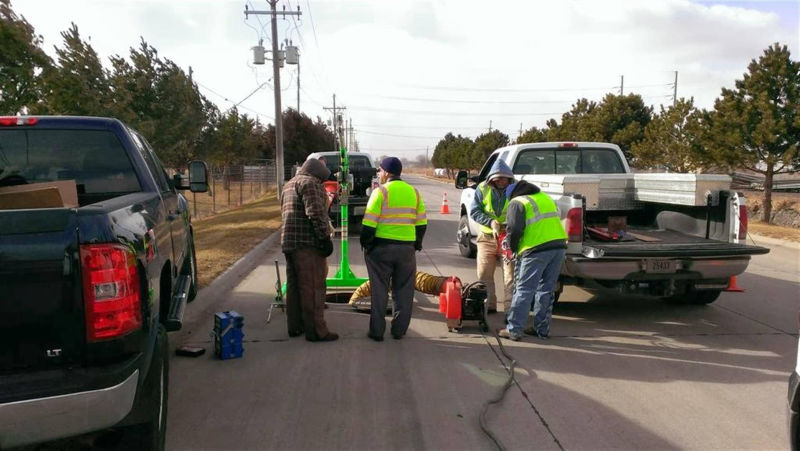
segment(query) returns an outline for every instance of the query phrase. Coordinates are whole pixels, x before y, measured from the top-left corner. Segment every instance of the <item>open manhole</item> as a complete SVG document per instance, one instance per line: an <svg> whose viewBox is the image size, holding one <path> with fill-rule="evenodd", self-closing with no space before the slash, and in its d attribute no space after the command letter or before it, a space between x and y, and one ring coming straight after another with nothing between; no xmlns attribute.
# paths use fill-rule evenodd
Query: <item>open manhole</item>
<svg viewBox="0 0 800 451"><path fill-rule="evenodd" d="M354 291L340 291L338 292L326 293L326 300L325 298L326 303L337 303L341 304L348 303Z"/></svg>

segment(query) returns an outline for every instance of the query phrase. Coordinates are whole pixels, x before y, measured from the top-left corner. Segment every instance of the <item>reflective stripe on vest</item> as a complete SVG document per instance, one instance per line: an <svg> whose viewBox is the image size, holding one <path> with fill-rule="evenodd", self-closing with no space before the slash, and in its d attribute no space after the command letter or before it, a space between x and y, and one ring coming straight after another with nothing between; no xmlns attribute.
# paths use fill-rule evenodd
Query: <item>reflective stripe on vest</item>
<svg viewBox="0 0 800 451"><path fill-rule="evenodd" d="M533 248L547 242L561 239L566 240L567 236L566 232L561 222L559 213L556 205L550 196L542 192L536 194L524 196L519 196L511 200L523 203L525 210L525 217L526 223L523 235L517 253L518 255L529 249Z"/></svg>
<svg viewBox="0 0 800 451"><path fill-rule="evenodd" d="M509 201L506 197L500 217L495 215L491 197L493 190L491 186L486 182L482 182L478 187L483 196L483 212L492 219L497 221L502 224L506 224L506 218ZM479 223L480 230L485 234L492 234L493 230L489 227Z"/></svg>
<svg viewBox="0 0 800 451"><path fill-rule="evenodd" d="M362 222L365 225L376 228L376 237L402 241L416 241L416 231L415 226L427 224L426 216L422 197L416 189L401 180L393 180L384 185L380 185L370 198Z"/></svg>

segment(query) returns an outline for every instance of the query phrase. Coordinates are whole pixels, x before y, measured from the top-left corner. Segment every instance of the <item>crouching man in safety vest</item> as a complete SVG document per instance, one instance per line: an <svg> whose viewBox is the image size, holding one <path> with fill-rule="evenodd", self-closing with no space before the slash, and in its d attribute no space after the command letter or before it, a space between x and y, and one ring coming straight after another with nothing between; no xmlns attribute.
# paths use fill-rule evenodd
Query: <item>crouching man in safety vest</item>
<svg viewBox="0 0 800 451"><path fill-rule="evenodd" d="M385 315L388 298L388 283L390 279L395 308L391 326L391 334L394 339L401 339L406 332L410 324L416 269L415 251L421 250L427 223L424 204L420 193L413 187L401 179L402 165L399 159L392 157L382 159L378 173L381 185L370 196L362 222L360 241L362 247L365 251L365 259L372 291L370 323L368 337L376 341L383 341L386 324Z"/></svg>
<svg viewBox="0 0 800 451"><path fill-rule="evenodd" d="M498 235L506 229L506 218L509 201L505 191L508 185L514 182L514 175L509 166L503 161L498 159L491 168L485 181L479 184L475 192L470 214L479 225L480 232L477 238L477 273L478 279L486 283L488 295L487 302L487 310L489 314L497 312L497 297L495 283L495 272L500 254L498 247ZM514 281L513 264L510 260L502 263L504 284L503 295L503 310L507 318L510 308Z"/></svg>
<svg viewBox="0 0 800 451"><path fill-rule="evenodd" d="M561 223L558 209L551 197L534 185L523 180L507 188L509 203L507 219L507 243L515 256L515 289L506 329L498 330L498 336L516 341L520 340L523 332L545 339L549 338L554 296L553 291L565 256L567 244L567 235ZM523 329L534 301L533 328L529 330Z"/></svg>

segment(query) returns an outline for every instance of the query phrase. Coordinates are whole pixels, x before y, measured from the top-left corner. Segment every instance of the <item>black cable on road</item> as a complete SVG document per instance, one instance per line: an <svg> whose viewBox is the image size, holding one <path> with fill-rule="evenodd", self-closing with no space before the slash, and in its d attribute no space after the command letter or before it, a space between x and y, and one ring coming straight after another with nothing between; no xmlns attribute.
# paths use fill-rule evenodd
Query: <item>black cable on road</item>
<svg viewBox="0 0 800 451"><path fill-rule="evenodd" d="M497 341L501 353L503 357L508 360L509 364L507 364L494 348L485 335L482 335L493 352L509 374L509 378L504 385L497 401L491 400L485 404L480 416L481 427L484 431L493 441L500 450L504 450L501 444L498 443L490 432L484 429L484 421L483 417L490 404L498 402L501 400L512 383L516 385L535 413L544 427L560 450L564 451L564 448L541 413L536 407L528 395L515 378L514 370L516 365L516 361L505 349L499 336L495 332L494 336Z"/></svg>

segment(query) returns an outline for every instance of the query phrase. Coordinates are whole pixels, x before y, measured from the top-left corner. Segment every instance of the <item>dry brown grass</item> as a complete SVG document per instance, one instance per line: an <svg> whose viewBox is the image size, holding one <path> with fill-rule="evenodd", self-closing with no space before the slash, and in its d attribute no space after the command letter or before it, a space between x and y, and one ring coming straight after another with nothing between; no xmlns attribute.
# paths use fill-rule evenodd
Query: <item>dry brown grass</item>
<svg viewBox="0 0 800 451"><path fill-rule="evenodd" d="M265 239L281 226L280 205L273 190L253 202L207 218L193 221L198 270L199 284L201 288L207 285L259 243Z"/></svg>
<svg viewBox="0 0 800 451"><path fill-rule="evenodd" d="M748 225L748 233L750 233L773 238L800 243L800 229L769 224L761 222L750 221Z"/></svg>

